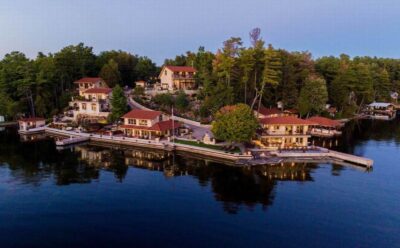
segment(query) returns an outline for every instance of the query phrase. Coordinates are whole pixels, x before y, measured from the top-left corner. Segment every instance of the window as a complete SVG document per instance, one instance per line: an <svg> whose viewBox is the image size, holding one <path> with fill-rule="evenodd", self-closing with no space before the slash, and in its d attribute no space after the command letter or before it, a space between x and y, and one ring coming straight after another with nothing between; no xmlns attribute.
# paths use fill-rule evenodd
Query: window
<svg viewBox="0 0 400 248"><path fill-rule="evenodd" d="M167 75L167 70L165 70L164 74Z"/></svg>
<svg viewBox="0 0 400 248"><path fill-rule="evenodd" d="M97 111L97 105L96 104L92 104L91 107L92 111Z"/></svg>
<svg viewBox="0 0 400 248"><path fill-rule="evenodd" d="M143 125L146 126L147 124L147 120L139 120L139 125Z"/></svg>
<svg viewBox="0 0 400 248"><path fill-rule="evenodd" d="M136 119L128 119L128 124L132 125L136 125Z"/></svg>
<svg viewBox="0 0 400 248"><path fill-rule="evenodd" d="M81 108L83 109L81 110L86 110L87 106L86 108L86 103L82 103Z"/></svg>

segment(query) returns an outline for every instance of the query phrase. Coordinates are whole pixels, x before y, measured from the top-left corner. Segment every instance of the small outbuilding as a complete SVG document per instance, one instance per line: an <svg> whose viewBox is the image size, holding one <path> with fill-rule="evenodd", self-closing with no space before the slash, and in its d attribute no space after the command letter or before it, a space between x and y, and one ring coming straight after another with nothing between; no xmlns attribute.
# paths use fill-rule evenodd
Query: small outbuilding
<svg viewBox="0 0 400 248"><path fill-rule="evenodd" d="M332 137L337 136L342 134L343 133L339 130L343 125L339 121L319 116L315 116L308 119L310 121L316 123L311 127L310 132L311 136L321 137Z"/></svg>

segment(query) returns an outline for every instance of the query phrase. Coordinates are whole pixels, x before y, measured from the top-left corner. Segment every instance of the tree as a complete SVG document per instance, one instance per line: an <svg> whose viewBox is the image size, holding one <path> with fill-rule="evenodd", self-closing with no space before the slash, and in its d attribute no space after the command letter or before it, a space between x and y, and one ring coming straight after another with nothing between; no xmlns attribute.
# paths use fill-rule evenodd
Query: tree
<svg viewBox="0 0 400 248"><path fill-rule="evenodd" d="M136 78L140 80L143 80L148 81L157 76L159 69L156 65L152 60L145 56L143 57L139 57L136 65L134 69Z"/></svg>
<svg viewBox="0 0 400 248"><path fill-rule="evenodd" d="M319 114L324 111L326 104L328 100L328 93L325 80L323 78L313 75L308 78L305 83L304 87L302 88L300 93L298 106L301 115L307 115L307 116L311 113Z"/></svg>
<svg viewBox="0 0 400 248"><path fill-rule="evenodd" d="M134 90L133 91L133 95L137 97L143 96L145 93L145 89L143 87L139 86L135 86Z"/></svg>
<svg viewBox="0 0 400 248"><path fill-rule="evenodd" d="M212 124L212 131L217 139L232 142L249 142L254 135L257 127L258 126L258 122L249 106L245 104L238 104L236 105L226 106L222 108L218 111Z"/></svg>
<svg viewBox="0 0 400 248"><path fill-rule="evenodd" d="M163 94L158 94L154 96L153 101L166 109L170 109L173 106L174 102L173 96L169 93L161 93Z"/></svg>
<svg viewBox="0 0 400 248"><path fill-rule="evenodd" d="M121 86L120 85L116 85L113 89L111 103L111 110L110 119L113 123L117 120L128 111L127 99Z"/></svg>
<svg viewBox="0 0 400 248"><path fill-rule="evenodd" d="M189 108L189 100L188 100L186 95L184 91L179 91L179 92L175 100L175 106L178 110L183 112L184 111Z"/></svg>
<svg viewBox="0 0 400 248"><path fill-rule="evenodd" d="M118 68L118 64L112 59L110 59L110 61L102 67L101 71L99 75L102 79L103 78L109 87L113 87L121 83L121 76L119 71Z"/></svg>

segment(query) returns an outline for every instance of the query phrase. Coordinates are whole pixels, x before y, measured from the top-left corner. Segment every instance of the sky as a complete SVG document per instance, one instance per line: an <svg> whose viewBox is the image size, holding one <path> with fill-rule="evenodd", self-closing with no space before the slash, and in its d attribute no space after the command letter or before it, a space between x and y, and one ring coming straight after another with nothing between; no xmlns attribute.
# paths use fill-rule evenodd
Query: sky
<svg viewBox="0 0 400 248"><path fill-rule="evenodd" d="M354 56L372 56L400 58L400 0L196 0L41 0L0 0L0 58L12 51L20 51L33 59L39 51L46 53L59 51L63 47L81 42L93 47L95 54L108 49L122 50L152 58L159 66L167 58L172 58L189 50L196 51L200 45L213 52L222 46L222 42L230 37L241 37L247 46L249 42L249 31L256 27L261 28L263 40L277 48L281 48L291 51L310 51L316 57L345 53Z"/></svg>

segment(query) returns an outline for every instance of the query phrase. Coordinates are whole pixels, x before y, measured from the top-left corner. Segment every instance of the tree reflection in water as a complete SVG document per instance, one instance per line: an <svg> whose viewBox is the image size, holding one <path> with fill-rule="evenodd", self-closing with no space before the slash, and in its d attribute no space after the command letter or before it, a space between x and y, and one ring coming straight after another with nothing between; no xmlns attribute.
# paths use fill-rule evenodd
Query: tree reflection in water
<svg viewBox="0 0 400 248"><path fill-rule="evenodd" d="M98 180L102 171L113 172L118 182L123 182L130 167L146 169L163 173L166 178L182 176L190 176L196 179L201 187L211 187L216 200L222 202L224 210L230 213L235 213L243 206L252 209L257 205L261 205L264 209L271 204L274 198L274 188L278 180L308 181L312 180L310 173L316 165L296 164L285 164L273 166L241 167L228 166L202 159L196 159L184 156L177 156L168 152L152 151L141 149L113 149L92 145L81 145L63 150L57 150L52 139L36 139L33 143L31 138L25 139L26 142L20 142L14 130L8 130L0 134L0 166L7 166L11 172L11 178L25 184L40 186L44 181L53 180L56 185L83 184Z"/></svg>

